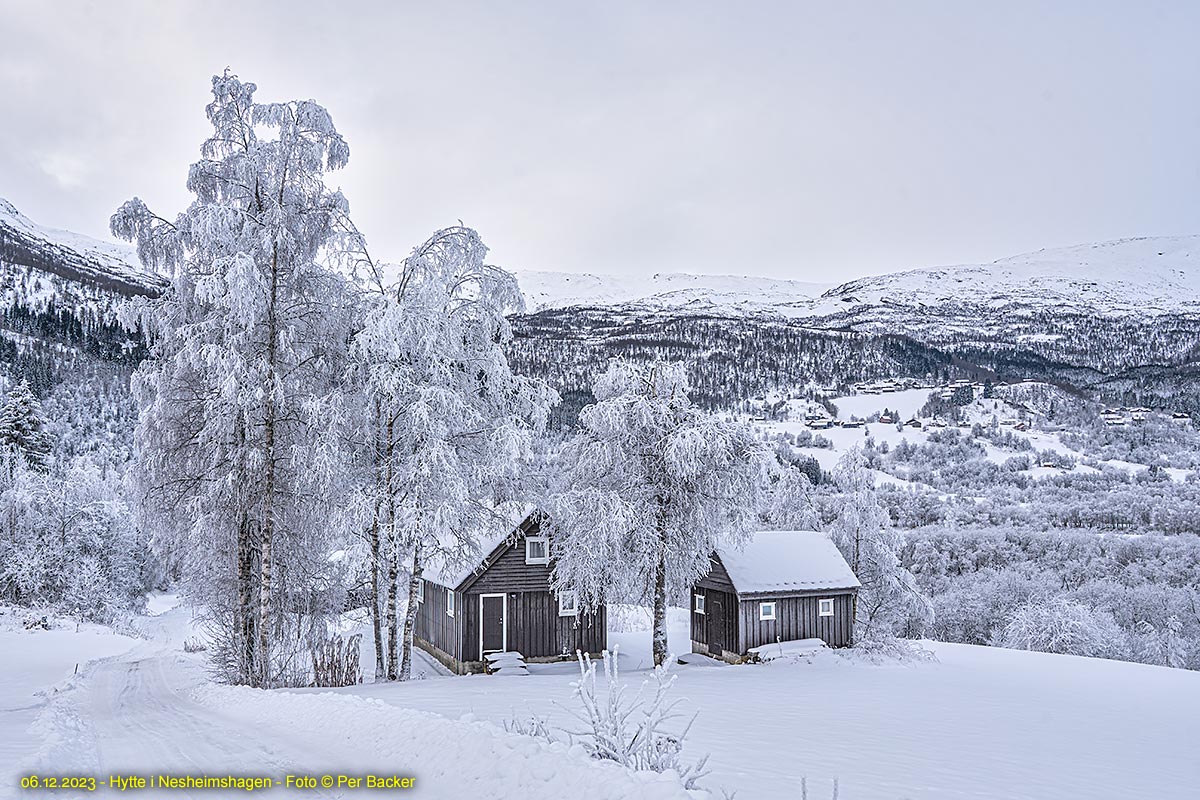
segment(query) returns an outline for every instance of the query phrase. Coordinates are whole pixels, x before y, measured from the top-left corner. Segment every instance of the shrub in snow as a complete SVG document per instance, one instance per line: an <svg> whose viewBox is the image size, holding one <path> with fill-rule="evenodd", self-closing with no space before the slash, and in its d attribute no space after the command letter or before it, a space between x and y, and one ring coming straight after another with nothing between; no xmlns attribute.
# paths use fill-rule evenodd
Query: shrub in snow
<svg viewBox="0 0 1200 800"><path fill-rule="evenodd" d="M597 665L587 654L579 654L580 680L572 684L583 709L573 712L584 728L571 734L593 758L614 761L632 769L659 772L675 771L686 788L694 788L696 781L706 774L707 755L695 763L686 763L680 758L683 744L695 717L675 731L669 730L683 715L676 709L681 700L668 697L676 676L669 674L669 662L655 668L650 679L644 682L633 697L629 697L620 677L616 651L605 651L603 655L607 691L601 692L597 684Z"/></svg>
<svg viewBox="0 0 1200 800"><path fill-rule="evenodd" d="M345 641L339 634L317 642L311 648L313 672L313 685L319 687L339 687L359 684L362 678L359 664L361 634L353 634Z"/></svg>
<svg viewBox="0 0 1200 800"><path fill-rule="evenodd" d="M1125 637L1111 614L1094 609L1061 595L1036 599L1016 612L1000 634L998 644L1005 647L1043 652L1105 658L1118 658L1125 654Z"/></svg>
<svg viewBox="0 0 1200 800"><path fill-rule="evenodd" d="M880 635L875 637L858 641L848 650L834 651L848 659L880 664L900 662L904 663L925 662L936 662L937 658L934 652L922 646L919 642L887 635Z"/></svg>
<svg viewBox="0 0 1200 800"><path fill-rule="evenodd" d="M557 741L559 738L544 717L532 716L516 718L504 721L503 726L507 732L520 735L530 736L547 741Z"/></svg>
<svg viewBox="0 0 1200 800"><path fill-rule="evenodd" d="M32 468L23 456L0 448L0 570L0 601L26 606L51 606L56 612L106 624L113 622L138 602L148 587L145 565L145 543L124 496L123 476L109 465L94 462L91 456L79 456L68 464L55 463L48 471Z"/></svg>

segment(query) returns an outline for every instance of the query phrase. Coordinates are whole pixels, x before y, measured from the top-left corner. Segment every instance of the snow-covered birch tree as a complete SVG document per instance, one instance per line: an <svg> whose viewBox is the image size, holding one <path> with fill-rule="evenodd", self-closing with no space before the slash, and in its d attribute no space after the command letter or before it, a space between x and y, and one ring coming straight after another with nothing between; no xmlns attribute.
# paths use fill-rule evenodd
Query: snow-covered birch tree
<svg viewBox="0 0 1200 800"><path fill-rule="evenodd" d="M653 661L660 666L668 656L665 620L668 597L679 594L708 571L712 552L720 540L736 544L757 527L759 510L777 460L767 447L755 439L748 426L719 419L691 405L684 365L660 362L644 365L614 360L592 386L596 402L581 411L579 432L564 446L561 457L563 472L548 504L554 589L577 591L581 606L591 608L607 600L628 599L653 605Z"/></svg>
<svg viewBox="0 0 1200 800"><path fill-rule="evenodd" d="M386 674L389 681L409 678L418 586L424 563L435 560L452 565L478 554L478 534L498 523L495 505L512 496L522 463L529 458L532 435L543 426L557 395L543 383L512 374L504 350L513 335L504 313L522 308L522 300L513 274L485 263L487 249L474 229L458 226L440 230L405 259L394 282L383 285L353 343L355 381L364 388L359 414L366 417L375 468L374 491L366 493L372 505L371 549L376 591L382 571L386 598L375 597L376 614L387 620ZM399 631L399 583L405 562L409 565L403 626ZM385 660L377 654L377 667Z"/></svg>
<svg viewBox="0 0 1200 800"><path fill-rule="evenodd" d="M931 614L929 602L922 594L913 575L901 562L900 555L903 540L876 496L873 477L861 448L855 446L840 459L834 471L834 477L842 494L840 511L830 530L831 537L862 584L855 606L856 638L866 641L895 634L897 627L910 619L926 620Z"/></svg>
<svg viewBox="0 0 1200 800"><path fill-rule="evenodd" d="M258 103L255 85L227 73L213 78L207 116L213 127L186 179L195 201L172 221L155 214L138 198L126 202L110 220L113 234L136 243L141 261L172 276L165 295L127 307L124 319L148 332L152 351L134 378L140 413L136 438L146 515L158 535L178 539L191 594L208 610L218 641L217 654L228 680L260 686L276 685L296 666L289 660L307 647L297 640L306 621L296 605L306 603L325 564L328 503L305 466L320 460L315 403L343 373L347 347L345 281L326 264L338 251L348 209L345 197L325 186L324 175L345 165L350 151L324 108L312 101Z"/></svg>

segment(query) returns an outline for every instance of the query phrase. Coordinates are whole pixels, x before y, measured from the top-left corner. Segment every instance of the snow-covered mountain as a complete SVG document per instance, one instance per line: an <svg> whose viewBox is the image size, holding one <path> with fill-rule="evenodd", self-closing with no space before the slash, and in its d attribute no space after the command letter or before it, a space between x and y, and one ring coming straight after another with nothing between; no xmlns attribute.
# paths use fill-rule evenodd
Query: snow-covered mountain
<svg viewBox="0 0 1200 800"><path fill-rule="evenodd" d="M682 273L656 273L649 275L604 275L518 270L516 274L529 312L578 306L606 307L632 305L647 308L732 313L757 312L776 306L811 301L833 285L747 276L701 275Z"/></svg>
<svg viewBox="0 0 1200 800"><path fill-rule="evenodd" d="M1090 311L1110 315L1143 315L1163 313L1200 313L1200 236L1136 238L1038 251L984 264L919 269L852 281L824 293L811 310L814 315L857 313L872 306L953 309L962 307L1000 311L1017 307Z"/></svg>
<svg viewBox="0 0 1200 800"><path fill-rule="evenodd" d="M124 295L155 294L165 287L166 279L141 267L132 247L98 240L78 234L39 225L20 213L10 202L0 196L0 261L8 275L21 268L41 273L51 283L54 278L90 286Z"/></svg>
<svg viewBox="0 0 1200 800"><path fill-rule="evenodd" d="M76 357L84 352L105 362L135 363L141 348L137 337L131 337L116 320L116 309L127 297L160 293L168 281L140 266L133 249L41 225L21 214L12 204L0 197L0 373L17 372L26 377L31 374L67 376L82 369Z"/></svg>
<svg viewBox="0 0 1200 800"><path fill-rule="evenodd" d="M586 400L587 377L609 357L689 359L697 391L716 408L737 398L809 381L830 384L887 376L953 374L1018 380L1032 378L1143 404L1200 407L1200 236L1131 239L1040 251L985 264L917 269L851 281L818 294L812 285L766 279L662 276L644 280L519 274L534 312L519 321L517 351L529 368L550 374L568 394Z"/></svg>
<svg viewBox="0 0 1200 800"><path fill-rule="evenodd" d="M517 271L528 311L514 320L516 367L547 379L575 404L586 401L590 378L610 357L686 359L692 366L694 387L702 401L717 408L775 388L818 382L827 385L901 375L952 374L1043 380L1145 403L1200 407L1200 236L1131 239L1040 251L985 264L916 269L856 280L837 286L756 277L671 274L624 276ZM159 293L167 281L140 266L132 249L36 224L0 199L0 335L11 341L34 339L85 347L106 358L129 349L130 343L113 318L113 310L126 296Z"/></svg>
<svg viewBox="0 0 1200 800"><path fill-rule="evenodd" d="M914 269L833 285L747 276L709 276L678 273L635 276L516 271L530 312L571 307L656 309L670 312L775 314L792 320L863 315L872 308L955 309L965 307L1004 310L1015 306L1084 309L1118 315L1142 315L1163 312L1200 312L1200 236L1138 238L1044 250L1003 259L992 263Z"/></svg>

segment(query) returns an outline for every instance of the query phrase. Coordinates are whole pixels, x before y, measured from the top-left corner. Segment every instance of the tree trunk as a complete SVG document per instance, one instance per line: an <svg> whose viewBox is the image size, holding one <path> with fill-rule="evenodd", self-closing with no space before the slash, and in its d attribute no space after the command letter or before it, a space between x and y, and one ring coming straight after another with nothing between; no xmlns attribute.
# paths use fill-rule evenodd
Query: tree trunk
<svg viewBox="0 0 1200 800"><path fill-rule="evenodd" d="M385 670L381 612L380 579L383 568L380 541L380 517L382 513L382 463L380 445L380 432L381 422L379 404L376 400L373 430L374 444L373 453L375 472L375 488L377 492L369 538L371 561L371 583L370 594L375 656L375 665L374 680L379 682L384 676Z"/></svg>
<svg viewBox="0 0 1200 800"><path fill-rule="evenodd" d="M666 556L666 534L660 530L660 538L658 559L655 568L655 585L653 603L653 660L656 667L663 665L669 657L666 624Z"/></svg>
<svg viewBox="0 0 1200 800"><path fill-rule="evenodd" d="M398 610L397 606L399 565L399 548L393 527L390 531L387 584L387 615L388 631L387 654L387 680L394 681L398 679Z"/></svg>
<svg viewBox="0 0 1200 800"><path fill-rule="evenodd" d="M273 596L272 573L273 566L272 551L275 525L274 508L274 496L276 489L276 402L275 398L278 350L277 315L279 270L278 265L278 245L275 245L272 256L270 292L267 313L268 328L267 341L267 358L268 364L266 394L267 399L264 416L264 443L265 481L263 503L263 520L261 532L260 558L259 651L260 669L258 686L268 688L271 682L270 629Z"/></svg>
<svg viewBox="0 0 1200 800"><path fill-rule="evenodd" d="M256 660L257 638L255 620L254 595L254 545L251 520L244 515L238 527L237 550L237 612L233 633L236 662L236 675L230 677L240 684L253 684L256 673Z"/></svg>
<svg viewBox="0 0 1200 800"><path fill-rule="evenodd" d="M388 516L388 549L387 606L388 636L387 651L387 679L394 682L398 677L398 611L397 604L400 549L395 526L395 501L393 491L393 470L390 457L386 465L386 482L387 490L385 494ZM389 420L387 428L388 451L390 455L393 437L393 423Z"/></svg>
<svg viewBox="0 0 1200 800"><path fill-rule="evenodd" d="M419 542L413 546L412 572L409 584L408 601L403 631L402 650L402 657L399 674L399 680L406 681L411 677L411 666L412 646L416 615L418 611L418 595L422 572L420 557L421 546Z"/></svg>

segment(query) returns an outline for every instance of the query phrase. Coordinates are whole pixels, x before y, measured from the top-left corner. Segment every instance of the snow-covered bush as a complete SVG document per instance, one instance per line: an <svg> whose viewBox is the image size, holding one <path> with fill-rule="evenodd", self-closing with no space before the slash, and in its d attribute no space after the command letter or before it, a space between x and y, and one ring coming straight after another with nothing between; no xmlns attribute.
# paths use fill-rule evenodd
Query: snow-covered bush
<svg viewBox="0 0 1200 800"><path fill-rule="evenodd" d="M1118 658L1126 654L1125 637L1111 614L1096 610L1062 595L1035 599L1017 611L1000 634L997 644L1004 647L1051 653L1104 658Z"/></svg>
<svg viewBox="0 0 1200 800"><path fill-rule="evenodd" d="M680 757L684 742L694 720L694 716L681 726L675 724L684 717L677 709L680 700L668 698L676 677L669 672L670 661L656 668L633 696L629 696L619 673L616 650L602 654L607 688L603 691L598 687L596 663L584 653L578 656L580 679L572 685L583 710L574 710L575 717L585 726L580 730L570 732L573 739L582 745L593 758L614 761L632 769L659 772L675 771L686 788L693 788L698 780L706 774L707 755L694 763L687 763Z"/></svg>
<svg viewBox="0 0 1200 800"><path fill-rule="evenodd" d="M119 471L81 456L68 466L55 465L49 472L31 468L22 456L10 454L0 459L0 601L26 606L50 606L60 613L100 623L111 623L136 607L149 587L146 544L125 498L123 477Z"/></svg>

